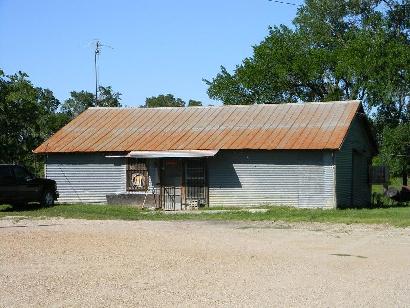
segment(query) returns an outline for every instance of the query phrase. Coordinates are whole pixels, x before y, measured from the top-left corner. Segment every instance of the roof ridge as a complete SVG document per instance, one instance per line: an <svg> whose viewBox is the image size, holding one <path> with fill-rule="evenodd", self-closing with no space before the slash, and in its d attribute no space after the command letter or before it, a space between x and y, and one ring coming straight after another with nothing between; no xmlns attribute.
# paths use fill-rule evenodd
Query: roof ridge
<svg viewBox="0 0 410 308"><path fill-rule="evenodd" d="M275 106L292 105L315 104L332 104L336 103L339 104L356 103L360 103L360 100L341 100L337 101L314 102L316 101L308 102L282 103L274 103L268 104L270 103L256 104L243 104L245 105L239 104L236 105L232 104L227 105L209 106L192 106L176 107L172 106L158 107L148 107L138 106L116 107L104 107L102 106L90 107L87 109L123 109L121 110L130 109L163 109L167 110L172 109L179 109L184 108L188 109L199 108L229 108L234 107L239 108L243 108L255 106Z"/></svg>

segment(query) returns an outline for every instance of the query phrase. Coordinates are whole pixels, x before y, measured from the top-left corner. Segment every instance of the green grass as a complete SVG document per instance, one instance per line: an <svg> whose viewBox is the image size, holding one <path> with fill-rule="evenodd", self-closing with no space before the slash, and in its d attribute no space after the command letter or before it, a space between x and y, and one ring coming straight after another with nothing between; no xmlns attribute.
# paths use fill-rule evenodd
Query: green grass
<svg viewBox="0 0 410 308"><path fill-rule="evenodd" d="M392 186L400 190L402 185L402 179L397 177L395 177L390 179L389 187L393 187ZM372 185L372 192L381 193L379 194L383 193L383 185Z"/></svg>
<svg viewBox="0 0 410 308"><path fill-rule="evenodd" d="M393 226L402 227L410 226L410 207L399 207L364 209L346 209L342 210L336 209L327 210L315 209L301 209L285 207L268 207L268 211L264 213L252 213L234 210L220 213L214 213L205 211L201 213L167 214L161 211L153 211L143 210L125 206L91 205L74 205L59 205L52 207L44 208L40 208L33 206L28 209L18 210L6 205L0 205L0 217L13 216L21 216L38 218L53 217L108 220L108 219L121 220L212 220L227 221L231 220L252 221L276 221L278 220L290 222L318 222L351 224L355 223L374 224L388 224Z"/></svg>
<svg viewBox="0 0 410 308"><path fill-rule="evenodd" d="M397 203L389 198L383 194L383 185L372 185L372 200L373 204L377 207L389 207ZM388 187L393 187L400 191L402 186L402 178L394 177L396 178L391 178ZM410 202L406 202L398 205L405 206L410 206Z"/></svg>

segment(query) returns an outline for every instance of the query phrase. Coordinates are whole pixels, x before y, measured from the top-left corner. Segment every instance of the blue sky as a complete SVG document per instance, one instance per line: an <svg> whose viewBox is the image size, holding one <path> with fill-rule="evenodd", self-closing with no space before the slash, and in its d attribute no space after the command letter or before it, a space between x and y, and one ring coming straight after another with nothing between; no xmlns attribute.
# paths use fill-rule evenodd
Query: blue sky
<svg viewBox="0 0 410 308"><path fill-rule="evenodd" d="M100 58L100 85L112 85L114 90L122 93L122 104L129 106L143 105L146 97L170 93L185 100L193 99L200 100L207 104L219 104L208 98L203 78L210 79L218 73L221 64L231 70L246 57L252 55L252 46L260 42L267 34L269 25L290 24L296 13L297 7L263 0L212 0L204 1L184 0L164 1L120 0L116 1L42 0L31 1L13 0L0 0L0 66L8 75L20 70L29 74L34 85L51 89L59 100L69 98L69 91L82 90L94 91L93 54L92 41L97 38L115 49L103 48ZM298 3L302 1L293 0L288 2Z"/></svg>

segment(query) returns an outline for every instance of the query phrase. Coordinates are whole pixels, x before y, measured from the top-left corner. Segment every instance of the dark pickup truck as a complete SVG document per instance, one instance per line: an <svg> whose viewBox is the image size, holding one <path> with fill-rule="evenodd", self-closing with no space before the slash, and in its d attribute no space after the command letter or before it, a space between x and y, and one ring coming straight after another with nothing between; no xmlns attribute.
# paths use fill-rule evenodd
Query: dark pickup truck
<svg viewBox="0 0 410 308"><path fill-rule="evenodd" d="M14 165L0 164L0 204L24 205L30 202L37 202L44 206L52 206L59 196L58 193L56 183L54 180L39 178L30 173L25 167L18 165Z"/></svg>

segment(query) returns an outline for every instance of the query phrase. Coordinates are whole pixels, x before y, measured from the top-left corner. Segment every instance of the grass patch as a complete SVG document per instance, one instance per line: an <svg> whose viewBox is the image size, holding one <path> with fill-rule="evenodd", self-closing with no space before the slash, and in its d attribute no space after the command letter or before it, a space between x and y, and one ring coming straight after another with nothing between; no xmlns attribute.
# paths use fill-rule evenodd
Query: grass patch
<svg viewBox="0 0 410 308"><path fill-rule="evenodd" d="M289 222L318 222L351 224L355 223L374 224L388 224L393 226L404 227L410 226L410 207L398 207L367 209L332 209L328 210L314 209L301 209L285 207L268 207L268 212L260 212L252 213L244 211L231 210L226 212L214 213L206 211L199 213L167 214L161 211L152 211L137 209L133 207L83 204L74 204L72 205L58 205L53 207L43 208L38 208L38 206L22 209L14 209L13 207L5 205L0 205L0 217L12 216L36 218L51 217L60 217L67 218L109 220L107 219L122 220L212 220L227 221L231 220L250 221L275 221L279 220Z"/></svg>
<svg viewBox="0 0 410 308"><path fill-rule="evenodd" d="M391 178L388 186L391 187L393 186L399 190L401 189L402 185L402 179L398 177L395 177ZM383 185L372 185L372 192L381 193L383 193Z"/></svg>
<svg viewBox="0 0 410 308"><path fill-rule="evenodd" d="M372 185L372 203L374 207L393 207L410 206L410 202L403 202L399 203L395 201L394 201L383 194L383 185ZM395 178L391 178L388 186L393 187L400 191L402 186L402 180L401 178L393 177Z"/></svg>

